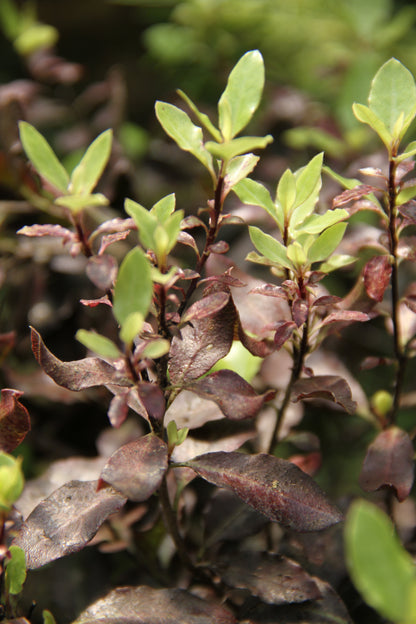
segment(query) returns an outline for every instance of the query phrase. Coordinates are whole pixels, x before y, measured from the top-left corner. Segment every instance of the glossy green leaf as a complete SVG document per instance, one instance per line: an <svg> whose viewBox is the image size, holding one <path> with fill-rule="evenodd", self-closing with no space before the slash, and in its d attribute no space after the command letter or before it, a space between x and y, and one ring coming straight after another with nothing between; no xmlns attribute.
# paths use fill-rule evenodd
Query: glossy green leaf
<svg viewBox="0 0 416 624"><path fill-rule="evenodd" d="M58 159L51 147L44 137L30 124L22 120L19 124L20 139L26 154L39 174L51 184L63 193L67 192L69 181L69 177L65 169Z"/></svg>
<svg viewBox="0 0 416 624"><path fill-rule="evenodd" d="M88 349L105 358L117 358L121 356L120 351L114 342L108 338L96 332L81 329L76 332L76 339Z"/></svg>
<svg viewBox="0 0 416 624"><path fill-rule="evenodd" d="M320 191L322 184L321 176L323 157L323 153L317 155L304 167L295 172L296 186L297 193L296 196L296 204L291 215L289 225L289 229L293 237L295 228L300 224L304 222L307 217L312 213L318 200Z"/></svg>
<svg viewBox="0 0 416 624"><path fill-rule="evenodd" d="M124 207L127 214L133 218L136 224L138 230L139 240L146 249L153 249L154 245L154 232L158 223L156 216L154 215L143 206L132 200L127 198L125 201Z"/></svg>
<svg viewBox="0 0 416 624"><path fill-rule="evenodd" d="M271 236L265 233L260 228L250 225L249 230L250 237L253 244L260 253L268 259L275 263L289 269L294 268L288 259L285 247L281 243Z"/></svg>
<svg viewBox="0 0 416 624"><path fill-rule="evenodd" d="M292 263L295 267L301 267L305 265L307 261L307 257L304 248L296 241L287 246L287 257Z"/></svg>
<svg viewBox="0 0 416 624"><path fill-rule="evenodd" d="M206 149L216 158L227 162L239 155L246 154L258 149L263 149L274 140L270 134L264 137L241 137L222 143L217 143L209 140L205 145Z"/></svg>
<svg viewBox="0 0 416 624"><path fill-rule="evenodd" d="M412 141L406 148L405 151L398 155L395 159L396 162L400 162L415 155L416 153L416 141Z"/></svg>
<svg viewBox="0 0 416 624"><path fill-rule="evenodd" d="M323 166L322 171L328 175L334 180L340 184L343 188L348 189L352 189L361 184L360 180L353 178L347 178L341 175L334 171L328 166Z"/></svg>
<svg viewBox="0 0 416 624"><path fill-rule="evenodd" d="M43 610L42 613L43 620L43 624L56 624L56 621L52 613L48 610Z"/></svg>
<svg viewBox="0 0 416 624"><path fill-rule="evenodd" d="M400 205L405 203L416 196L416 185L412 183L412 185L406 187L401 190L398 195L396 199L396 205Z"/></svg>
<svg viewBox="0 0 416 624"><path fill-rule="evenodd" d="M263 59L261 53L257 50L246 52L234 67L229 76L226 87L218 103L219 128L225 141L229 141L239 133L249 122L257 108L260 102L264 85L264 80L265 76Z"/></svg>
<svg viewBox="0 0 416 624"><path fill-rule="evenodd" d="M414 79L410 71L401 63L396 58L390 58L378 71L373 79L369 97L369 107L374 114L383 122L388 132L392 134L395 139L402 137L412 121L416 113L416 87ZM403 121L400 128L396 128L396 124L401 114L403 114Z"/></svg>
<svg viewBox="0 0 416 624"><path fill-rule="evenodd" d="M180 148L193 154L208 170L213 171L212 159L210 155L204 147L202 129L194 124L186 113L177 107L168 103L157 101L155 107L156 115L165 132L177 143Z"/></svg>
<svg viewBox="0 0 416 624"><path fill-rule="evenodd" d="M184 216L184 210L178 210L165 222L164 227L167 237L167 244L166 253L170 253L170 252L176 244L179 234L181 230L181 223Z"/></svg>
<svg viewBox="0 0 416 624"><path fill-rule="evenodd" d="M66 207L73 213L77 213L86 208L93 206L101 206L108 205L109 201L107 197L100 193L85 195L67 195L59 197L55 200L55 204Z"/></svg>
<svg viewBox="0 0 416 624"><path fill-rule="evenodd" d="M329 259L320 265L320 271L327 273L352 264L357 261L356 257L344 254L333 254Z"/></svg>
<svg viewBox="0 0 416 624"><path fill-rule="evenodd" d="M187 104L198 120L201 124L211 135L215 141L220 142L222 139L221 134L217 128L213 124L207 115L201 112L189 97L189 96L179 89L177 92L180 96Z"/></svg>
<svg viewBox="0 0 416 624"><path fill-rule="evenodd" d="M314 214L310 215L303 223L299 224L297 230L309 234L318 234L329 227L348 217L348 212L344 209L337 209L333 210L329 210L320 215Z"/></svg>
<svg viewBox="0 0 416 624"><path fill-rule="evenodd" d="M290 215L290 214L295 203L297 193L295 176L291 170L287 169L283 174L279 181L277 188L277 199L282 208L285 215Z"/></svg>
<svg viewBox="0 0 416 624"><path fill-rule="evenodd" d="M255 205L262 207L276 222L279 226L280 230L283 231L284 223L284 219L281 207L274 204L268 190L260 183L251 179L244 179L234 186L233 190L244 204Z"/></svg>
<svg viewBox="0 0 416 624"><path fill-rule="evenodd" d="M155 216L160 223L162 223L174 212L176 204L176 198L174 192L160 199L151 209L151 214Z"/></svg>
<svg viewBox="0 0 416 624"><path fill-rule="evenodd" d="M347 225L346 223L337 223L324 231L312 244L308 251L308 260L312 263L325 260L335 251L342 239Z"/></svg>
<svg viewBox="0 0 416 624"><path fill-rule="evenodd" d="M24 479L21 466L22 462L22 458L16 458L11 455L4 452L0 452L0 511L10 511L12 506L21 494L24 486Z"/></svg>
<svg viewBox="0 0 416 624"><path fill-rule="evenodd" d="M234 341L232 346L228 354L214 365L210 372L227 369L233 371L239 375L245 380L250 383L257 373L259 372L263 359L253 355L238 341Z"/></svg>
<svg viewBox="0 0 416 624"><path fill-rule="evenodd" d="M139 248L135 246L125 257L120 267L114 289L113 309L114 316L121 326L131 314L139 313L145 318L149 310L152 299L153 291L153 285L151 277L151 269L150 264L143 251Z"/></svg>
<svg viewBox="0 0 416 624"><path fill-rule="evenodd" d="M226 194L241 181L245 179L253 170L259 161L259 157L251 153L239 156L234 158L228 163L224 180L224 194Z"/></svg>
<svg viewBox="0 0 416 624"><path fill-rule="evenodd" d="M376 132L388 149L390 149L392 144L393 139L392 135L387 128L383 120L379 118L377 114L370 108L362 104L354 103L353 106L353 112L355 116L359 121L368 125Z"/></svg>
<svg viewBox="0 0 416 624"><path fill-rule="evenodd" d="M141 330L143 326L144 322L144 318L142 313L138 312L131 312L125 319L121 327L120 334L120 339L127 345L131 345L134 339Z"/></svg>
<svg viewBox="0 0 416 624"><path fill-rule="evenodd" d="M151 340L146 346L141 354L143 358L157 359L169 353L170 347L170 343L167 339L158 338L160 339Z"/></svg>
<svg viewBox="0 0 416 624"><path fill-rule="evenodd" d="M11 545L9 550L11 557L10 559L6 559L5 578L6 594L18 595L22 590L26 577L26 569L25 552L19 547L15 545Z"/></svg>
<svg viewBox="0 0 416 624"><path fill-rule="evenodd" d="M90 194L96 185L104 170L110 156L112 144L113 131L109 129L100 134L92 143L88 148L77 167L73 171L71 177L70 189L71 193L83 195Z"/></svg>
<svg viewBox="0 0 416 624"><path fill-rule="evenodd" d="M353 503L347 516L345 531L345 540L347 561L353 581L367 603L388 619L395 622L406 622L409 593L414 586L415 576L414 565L412 559L399 542L392 524L386 515L374 505L366 501L362 500Z"/></svg>

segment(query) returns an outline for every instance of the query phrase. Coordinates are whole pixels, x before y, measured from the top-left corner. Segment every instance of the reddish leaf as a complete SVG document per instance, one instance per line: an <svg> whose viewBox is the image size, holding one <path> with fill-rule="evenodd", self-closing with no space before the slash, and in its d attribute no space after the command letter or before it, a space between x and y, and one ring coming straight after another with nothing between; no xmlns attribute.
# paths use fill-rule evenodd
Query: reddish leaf
<svg viewBox="0 0 416 624"><path fill-rule="evenodd" d="M378 434L368 448L359 479L360 485L364 491L371 492L384 487L392 488L397 498L401 502L407 498L413 485L414 475L414 452L413 445L409 436L406 432L395 426L393 426Z"/></svg>
<svg viewBox="0 0 416 624"><path fill-rule="evenodd" d="M321 598L321 594L315 582L300 565L289 559L277 555L255 552L239 552L241 553L227 554L226 560L219 561L219 572L222 579L230 587L248 590L251 595L259 597L263 601L270 604L277 604L297 603Z"/></svg>
<svg viewBox="0 0 416 624"><path fill-rule="evenodd" d="M321 326L326 326L336 322L350 323L353 322L365 322L370 320L370 316L366 313L360 311L344 310L340 310L334 312L330 314L322 321Z"/></svg>
<svg viewBox="0 0 416 624"><path fill-rule="evenodd" d="M312 452L305 454L301 454L290 456L289 461L294 464L298 466L302 471L312 476L317 473L320 468L322 464L322 457L320 452Z"/></svg>
<svg viewBox="0 0 416 624"><path fill-rule="evenodd" d="M56 224L34 224L36 225L22 227L17 233L23 235L31 237L39 237L48 236L59 237L63 238L63 243L72 242L77 242L78 239L75 233L68 229L60 225Z"/></svg>
<svg viewBox="0 0 416 624"><path fill-rule="evenodd" d="M309 310L308 305L306 301L298 298L293 302L292 311L292 317L297 327L300 327L306 320L308 316L308 312Z"/></svg>
<svg viewBox="0 0 416 624"><path fill-rule="evenodd" d="M411 224L416 224L416 200L411 200L403 204L398 207L398 210L402 216L404 216L407 222Z"/></svg>
<svg viewBox="0 0 416 624"><path fill-rule="evenodd" d="M337 207L342 206L352 201L358 200L374 192L381 190L376 187L369 185L358 185L352 189L348 189L344 191L334 199L333 203L333 207Z"/></svg>
<svg viewBox="0 0 416 624"><path fill-rule="evenodd" d="M277 328L274 337L274 342L276 350L279 350L284 344L291 336L293 332L296 327L296 323L292 321L282 321L277 323L278 327Z"/></svg>
<svg viewBox="0 0 416 624"><path fill-rule="evenodd" d="M382 255L371 258L366 264L364 270L364 284L367 295L372 299L378 302L381 302L384 296L385 291L389 285L392 271L392 267L388 255Z"/></svg>
<svg viewBox="0 0 416 624"><path fill-rule="evenodd" d="M225 416L232 420L238 420L248 418L254 418L264 403L274 398L276 392L272 391L259 395L255 392L251 385L236 373L229 370L221 370L210 374L190 384L187 388L203 398L214 401L220 408Z"/></svg>
<svg viewBox="0 0 416 624"><path fill-rule="evenodd" d="M389 365L394 362L389 358L372 356L369 356L363 360L360 366L360 370L370 370L376 367L380 366Z"/></svg>
<svg viewBox="0 0 416 624"><path fill-rule="evenodd" d="M192 236L188 233L184 231L180 231L177 237L177 242L185 245L191 247L194 251L198 259L200 257L199 250L195 240L193 236Z"/></svg>
<svg viewBox="0 0 416 624"><path fill-rule="evenodd" d="M108 487L97 492L97 481L71 481L58 489L36 507L23 524L13 542L25 551L27 568L35 569L66 555L81 550L92 538L108 516L118 511L126 503L126 498L112 488Z"/></svg>
<svg viewBox="0 0 416 624"><path fill-rule="evenodd" d="M237 452L218 452L205 454L188 461L185 465L191 468L206 480L220 487L224 487L231 490L245 502L272 520L297 531L314 531L326 528L340 521L342 517L337 508L333 506L316 482L294 465L287 461L267 454L249 455Z"/></svg>
<svg viewBox="0 0 416 624"><path fill-rule="evenodd" d="M341 302L342 298L337 296L329 295L324 295L320 297L319 297L312 303L312 307L321 306L331 306Z"/></svg>
<svg viewBox="0 0 416 624"><path fill-rule="evenodd" d="M212 601L209 602L182 589L156 589L145 586L137 587L121 587L114 590L88 607L72 624L213 624L237 624L233 614L224 607L219 605Z"/></svg>
<svg viewBox="0 0 416 624"><path fill-rule="evenodd" d="M19 399L23 393L13 389L2 389L0 400L0 451L11 453L23 440L30 429L30 418L27 409L20 403Z"/></svg>
<svg viewBox="0 0 416 624"><path fill-rule="evenodd" d="M128 229L127 231L110 234L103 236L98 253L98 256L101 256L110 245L117 242L124 240L127 238L130 232Z"/></svg>
<svg viewBox="0 0 416 624"><path fill-rule="evenodd" d="M101 480L111 485L129 499L138 502L146 501L159 487L167 469L168 461L168 452L166 443L152 433L124 445L111 455L103 469L100 476Z"/></svg>
<svg viewBox="0 0 416 624"><path fill-rule="evenodd" d="M150 418L156 420L162 420L166 409L166 402L162 390L156 384L144 382L137 384L137 390L139 397L145 408Z"/></svg>
<svg viewBox="0 0 416 624"><path fill-rule="evenodd" d="M78 391L83 389L112 383L126 386L129 382L112 366L104 361L96 357L88 357L80 360L64 362L59 359L51 353L44 344L40 334L33 328L31 327L32 349L36 359L41 367L57 384L74 391Z"/></svg>
<svg viewBox="0 0 416 624"><path fill-rule="evenodd" d="M95 307L101 304L108 305L106 306L112 307L112 304L107 295L97 299L80 299L80 303L83 305L90 307Z"/></svg>
<svg viewBox="0 0 416 624"><path fill-rule="evenodd" d="M100 289L105 291L110 289L113 285L117 275L117 263L114 257L107 254L99 256L93 256L88 259L86 270L86 274L93 283L96 286Z"/></svg>
<svg viewBox="0 0 416 624"><path fill-rule="evenodd" d="M334 375L324 375L305 378L299 380L294 384L293 391L294 400L321 398L334 402L340 405L349 413L354 413L356 409L356 403L352 399L351 390L346 380L341 377Z"/></svg>
<svg viewBox="0 0 416 624"><path fill-rule="evenodd" d="M192 324L184 327L180 330L180 336L175 336L172 341L170 354L169 371L172 382L177 385L196 379L208 371L216 362L227 354L231 347L234 335L234 326L236 319L236 310L230 299L227 304L211 317L194 320Z"/></svg>
<svg viewBox="0 0 416 624"><path fill-rule="evenodd" d="M213 253L222 254L227 253L229 250L229 244L225 241L219 241L209 246L209 251Z"/></svg>
<svg viewBox="0 0 416 624"><path fill-rule="evenodd" d="M115 219L108 220L100 224L93 232L90 237L90 242L98 236L102 234L111 233L124 232L128 232L131 230L136 230L137 228L133 218L113 218Z"/></svg>
<svg viewBox="0 0 416 624"><path fill-rule="evenodd" d="M115 428L119 428L123 424L127 417L129 408L129 402L130 396L132 389L128 388L124 388L117 391L113 398L111 399L107 413L108 418L111 425Z"/></svg>
<svg viewBox="0 0 416 624"><path fill-rule="evenodd" d="M220 292L215 292L205 297L191 305L182 317L182 325L189 321L200 320L212 317L224 308L229 301L230 297L229 293L218 291Z"/></svg>
<svg viewBox="0 0 416 624"><path fill-rule="evenodd" d="M276 297L286 299L288 298L287 290L279 286L273 284L265 283L252 289L249 293L256 294L260 294L266 296Z"/></svg>

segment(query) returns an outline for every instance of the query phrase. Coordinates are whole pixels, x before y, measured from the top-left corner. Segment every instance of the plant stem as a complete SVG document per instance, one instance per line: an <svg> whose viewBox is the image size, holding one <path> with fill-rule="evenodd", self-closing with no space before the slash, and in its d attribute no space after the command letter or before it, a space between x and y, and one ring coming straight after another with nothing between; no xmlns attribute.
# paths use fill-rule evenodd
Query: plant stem
<svg viewBox="0 0 416 624"><path fill-rule="evenodd" d="M392 424L396 421L404 381L407 358L401 344L401 337L399 311L399 305L398 266L397 253L398 241L396 224L397 216L397 209L396 204L397 192L395 179L397 166L395 160L392 158L389 163L388 196L388 207L389 225L388 229L389 239L389 249L392 260L391 286L392 290L392 313L393 335L393 348L396 361L396 376L394 390L394 396L392 409L389 415L388 424Z"/></svg>
<svg viewBox="0 0 416 624"><path fill-rule="evenodd" d="M174 542L179 556L186 567L196 574L196 568L189 556L184 542L179 532L176 514L171 505L169 497L166 476L165 476L161 484L159 491L159 496L164 522L167 530Z"/></svg>
<svg viewBox="0 0 416 624"><path fill-rule="evenodd" d="M215 241L218 231L219 220L222 210L224 200L223 196L224 178L221 171L218 178L215 190L214 201L214 205L210 215L209 228L204 248L196 267L196 272L200 274L211 252L210 247ZM178 310L179 315L182 315L189 300L198 285L199 277L195 277L191 281L184 298Z"/></svg>

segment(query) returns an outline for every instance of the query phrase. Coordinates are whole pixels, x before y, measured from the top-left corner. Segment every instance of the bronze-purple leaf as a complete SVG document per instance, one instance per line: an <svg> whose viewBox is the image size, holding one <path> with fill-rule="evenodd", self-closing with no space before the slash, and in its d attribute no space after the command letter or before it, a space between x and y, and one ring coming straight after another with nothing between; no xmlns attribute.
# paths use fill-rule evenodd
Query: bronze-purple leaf
<svg viewBox="0 0 416 624"><path fill-rule="evenodd" d="M182 385L188 381L194 380L204 374L220 359L227 355L232 345L234 334L234 326L237 314L233 303L230 299L219 311L209 318L195 319L192 323L187 325L180 330L180 335L173 338L170 351L169 372L172 382L177 385Z"/></svg>
<svg viewBox="0 0 416 624"><path fill-rule="evenodd" d="M147 500L159 487L167 469L168 461L168 451L166 443L152 433L124 445L111 455L101 473L100 480L109 484L132 501L139 502Z"/></svg>
<svg viewBox="0 0 416 624"><path fill-rule="evenodd" d="M37 505L19 530L13 542L25 551L26 559L26 564L29 569L35 569L66 555L80 550L89 542L106 519L112 514L118 511L126 502L126 498L109 486L97 492L97 481L71 481L53 492L50 496Z"/></svg>
<svg viewBox="0 0 416 624"><path fill-rule="evenodd" d="M230 298L229 293L221 291L215 292L197 301L188 308L181 320L182 324L191 321L212 317L216 314L223 308L226 306Z"/></svg>
<svg viewBox="0 0 416 624"><path fill-rule="evenodd" d="M229 370L221 370L210 374L189 384L187 388L203 398L214 401L220 408L224 415L231 420L237 420L255 417L258 412L265 402L271 400L275 395L275 391L270 391L260 395L257 394L251 385L236 373Z"/></svg>
<svg viewBox="0 0 416 624"><path fill-rule="evenodd" d="M30 419L28 411L19 400L24 393L13 389L2 389L0 400L0 451L11 453L23 440L30 429Z"/></svg>
<svg viewBox="0 0 416 624"><path fill-rule="evenodd" d="M162 390L155 383L143 382L136 385L137 389L138 395L145 408L150 418L154 420L162 420L166 409L166 402Z"/></svg>
<svg viewBox="0 0 416 624"><path fill-rule="evenodd" d="M366 313L361 311L345 310L338 310L325 317L320 326L326 326L338 322L346 323L357 322L366 322L370 320L370 316Z"/></svg>
<svg viewBox="0 0 416 624"><path fill-rule="evenodd" d="M296 327L296 323L293 321L282 321L277 323L277 327L275 332L274 339L275 349L279 350L291 336L293 332Z"/></svg>
<svg viewBox="0 0 416 624"><path fill-rule="evenodd" d="M237 452L217 452L204 454L184 463L204 479L220 487L230 489L246 503L272 520L297 531L314 531L326 528L340 521L342 516L338 509L334 506L314 480L288 461L266 454L249 455Z"/></svg>
<svg viewBox="0 0 416 624"><path fill-rule="evenodd" d="M340 405L349 413L354 413L356 409L356 402L352 400L351 390L346 380L341 377L334 375L323 375L299 379L294 385L293 390L293 396L295 401L305 399L322 398L333 402Z"/></svg>
<svg viewBox="0 0 416 624"><path fill-rule="evenodd" d="M249 590L251 596L256 596L266 603L277 604L300 603L309 600L315 600L321 598L321 593L312 577L297 563L282 556L266 553L248 551L229 554L219 561L219 573L224 583L230 587Z"/></svg>
<svg viewBox="0 0 416 624"><path fill-rule="evenodd" d="M303 299L298 298L293 302L292 309L292 318L298 328L307 320L309 308L307 302Z"/></svg>
<svg viewBox="0 0 416 624"><path fill-rule="evenodd" d="M391 488L400 502L408 497L412 487L414 478L414 451L412 442L408 434L398 427L392 426L378 434L368 448L359 479L360 485L364 491L371 492L384 487Z"/></svg>
<svg viewBox="0 0 416 624"><path fill-rule="evenodd" d="M367 295L372 299L378 302L382 301L385 292L389 284L392 271L392 266L388 256L386 255L372 257L366 264L364 270L364 284Z"/></svg>
<svg viewBox="0 0 416 624"><path fill-rule="evenodd" d="M59 385L71 390L78 391L96 386L104 385L108 383L123 385L127 386L129 383L114 367L97 357L89 357L79 360L65 362L53 355L45 345L39 333L31 327L32 349L36 359L43 370Z"/></svg>
<svg viewBox="0 0 416 624"><path fill-rule="evenodd" d="M113 590L108 594L88 607L72 624L139 624L237 624L234 616L229 610L213 601L207 601L182 589L157 589L145 586L136 587L120 587Z"/></svg>
<svg viewBox="0 0 416 624"><path fill-rule="evenodd" d="M70 242L68 241L74 242L78 240L76 234L67 228L57 224L34 224L36 225L22 227L17 233L23 235L30 237L39 237L48 236L59 237L63 238L63 243Z"/></svg>
<svg viewBox="0 0 416 624"><path fill-rule="evenodd" d="M369 185L358 185L352 189L348 189L344 191L336 197L333 202L333 207L342 206L352 201L358 200L372 193L381 190L376 187Z"/></svg>
<svg viewBox="0 0 416 624"><path fill-rule="evenodd" d="M117 263L114 257L108 254L103 254L98 256L96 255L89 258L86 267L86 273L92 283L100 289L106 291L112 287L117 276Z"/></svg>

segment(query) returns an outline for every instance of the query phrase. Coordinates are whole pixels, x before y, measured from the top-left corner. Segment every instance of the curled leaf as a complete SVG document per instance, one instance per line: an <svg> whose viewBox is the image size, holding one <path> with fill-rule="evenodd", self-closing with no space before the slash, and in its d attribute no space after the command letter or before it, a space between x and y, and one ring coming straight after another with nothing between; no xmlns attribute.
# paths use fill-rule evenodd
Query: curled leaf
<svg viewBox="0 0 416 624"><path fill-rule="evenodd" d="M8 453L12 452L23 440L30 429L30 418L27 410L19 400L23 393L13 389L2 389L0 400L0 451Z"/></svg>
<svg viewBox="0 0 416 624"><path fill-rule="evenodd" d="M367 293L370 298L378 302L382 301L385 292L389 284L392 271L392 266L388 255L383 255L381 256L376 256L370 259L365 266L364 271L364 285Z"/></svg>
<svg viewBox="0 0 416 624"><path fill-rule="evenodd" d="M356 409L356 403L352 399L351 390L346 380L341 377L334 375L323 375L306 378L302 378L295 383L293 389L294 400L297 401L302 399L321 398L331 401L340 405L349 413L354 413Z"/></svg>

